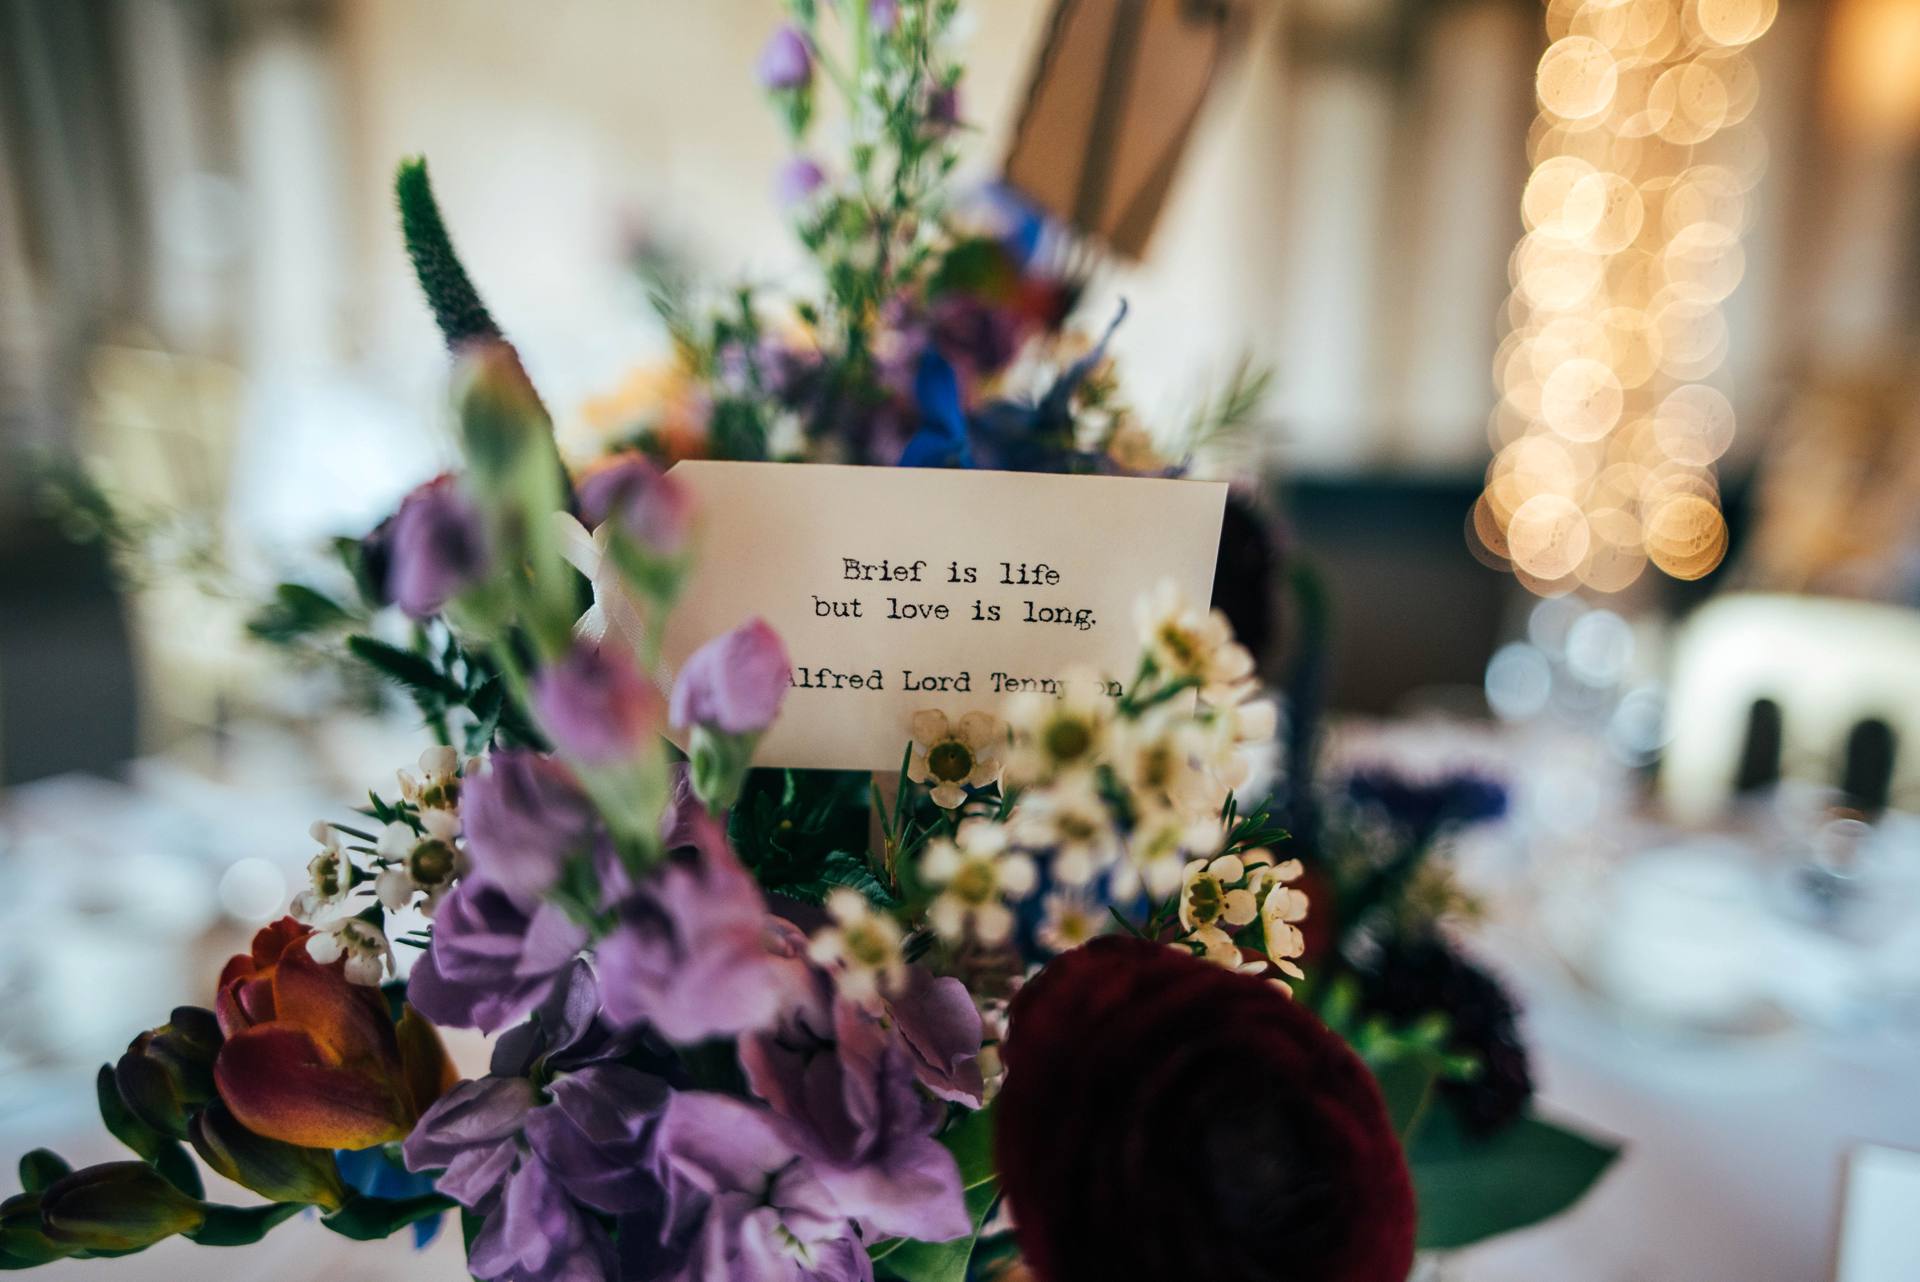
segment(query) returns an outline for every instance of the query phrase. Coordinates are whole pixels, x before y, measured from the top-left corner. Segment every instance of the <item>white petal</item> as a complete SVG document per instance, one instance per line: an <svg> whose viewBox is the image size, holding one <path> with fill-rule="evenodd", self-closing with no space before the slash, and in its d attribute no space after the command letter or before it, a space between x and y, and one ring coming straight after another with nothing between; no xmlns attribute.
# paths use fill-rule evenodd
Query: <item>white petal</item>
<svg viewBox="0 0 1920 1282"><path fill-rule="evenodd" d="M956 735L971 748L978 750L994 746L1004 735L997 718L983 712L976 711L967 713L960 718Z"/></svg>
<svg viewBox="0 0 1920 1282"><path fill-rule="evenodd" d="M1032 892L1037 879L1035 867L1031 859L1024 855L1015 854L1004 857L998 866L998 882L1003 891L1015 898L1021 898Z"/></svg>
<svg viewBox="0 0 1920 1282"><path fill-rule="evenodd" d="M930 795L935 804L945 809L956 809L965 803L967 795L965 787L955 783L941 783L932 789Z"/></svg>
<svg viewBox="0 0 1920 1282"><path fill-rule="evenodd" d="M307 950L310 957L316 962L322 965L328 965L340 958L344 951L339 938L333 931L315 933L307 941Z"/></svg>
<svg viewBox="0 0 1920 1282"><path fill-rule="evenodd" d="M942 895L935 900L928 910L929 922L936 934L945 939L953 940L961 938L965 934L966 908L960 901L949 895Z"/></svg>
<svg viewBox="0 0 1920 1282"><path fill-rule="evenodd" d="M1259 914L1259 906L1253 894L1249 891L1241 889L1229 891L1226 896L1223 911L1223 918L1232 926L1243 926L1252 922Z"/></svg>
<svg viewBox="0 0 1920 1282"><path fill-rule="evenodd" d="M973 911L973 923L976 936L983 944L996 945L1006 940L1011 933L1014 922L1013 913L1004 904L993 903L979 906Z"/></svg>
<svg viewBox="0 0 1920 1282"><path fill-rule="evenodd" d="M949 722L945 712L935 709L914 712L910 723L912 738L924 748L931 748L949 737Z"/></svg>

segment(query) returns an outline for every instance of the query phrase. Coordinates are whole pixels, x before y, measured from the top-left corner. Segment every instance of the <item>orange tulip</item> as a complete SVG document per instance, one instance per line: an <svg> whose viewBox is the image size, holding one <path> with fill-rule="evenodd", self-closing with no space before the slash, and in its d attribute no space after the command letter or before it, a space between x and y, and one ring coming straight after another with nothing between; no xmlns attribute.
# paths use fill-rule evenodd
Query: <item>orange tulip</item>
<svg viewBox="0 0 1920 1282"><path fill-rule="evenodd" d="M215 1009L227 1038L213 1066L217 1092L240 1124L259 1135L308 1148L357 1150L405 1138L422 1112L456 1079L433 1027L407 1007L396 1025L381 991L346 980L343 959L323 966L307 953L308 928L287 918L261 929L249 954L234 956L223 970Z"/></svg>

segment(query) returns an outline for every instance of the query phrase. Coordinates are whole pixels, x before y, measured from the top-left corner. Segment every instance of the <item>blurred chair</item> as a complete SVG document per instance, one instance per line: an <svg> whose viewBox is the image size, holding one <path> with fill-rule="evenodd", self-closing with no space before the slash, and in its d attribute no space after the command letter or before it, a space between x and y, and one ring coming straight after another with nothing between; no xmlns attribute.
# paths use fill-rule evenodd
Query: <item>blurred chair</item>
<svg viewBox="0 0 1920 1282"><path fill-rule="evenodd" d="M1684 625L1676 645L1668 714L1671 737L1660 776L1663 795L1678 818L1710 819L1737 793L1762 788L1784 778L1833 788L1850 807L1872 813L1892 803L1920 801L1920 670L1920 612L1871 602L1777 595L1729 595L1701 607Z"/></svg>

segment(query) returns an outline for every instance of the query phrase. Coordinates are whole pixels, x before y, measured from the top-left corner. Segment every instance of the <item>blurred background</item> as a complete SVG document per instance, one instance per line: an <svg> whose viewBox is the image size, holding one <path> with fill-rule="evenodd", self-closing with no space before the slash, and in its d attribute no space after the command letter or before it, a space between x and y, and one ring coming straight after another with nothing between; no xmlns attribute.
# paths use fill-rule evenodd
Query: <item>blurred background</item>
<svg viewBox="0 0 1920 1282"><path fill-rule="evenodd" d="M1247 0L1195 83L1191 132L1134 129L1162 164L1147 228L1098 270L1088 314L1131 303L1115 342L1129 397L1149 421L1181 418L1248 359L1274 372L1238 475L1283 530L1291 578L1270 675L1324 635L1334 757L1436 773L1472 763L1509 781L1511 811L1453 854L1485 905L1474 939L1523 997L1546 1108L1628 1144L1624 1161L1574 1214L1445 1262L1458 1279L1880 1279L1920 1274L1920 724L1920 0ZM670 244L703 279L801 284L806 263L772 190L785 139L751 83L773 0L0 0L0 873L0 1149L90 1128L90 1068L176 1000L199 1000L220 959L299 884L307 824L408 765L426 741L408 711L251 639L244 623L276 577L327 575L329 537L363 532L449 459L441 345L402 252L389 187L397 159L424 153L463 254L570 439L589 440L666 341L629 266L636 244ZM969 0L962 118L975 133L965 183L1027 168L1077 194L1045 161L1072 60L1040 58L1085 5ZM321 1276L335 1247L316 1232L246 1256L192 1254L194 1276ZM360 1267L413 1269L395 1244ZM165 1277L192 1247L143 1256Z"/></svg>

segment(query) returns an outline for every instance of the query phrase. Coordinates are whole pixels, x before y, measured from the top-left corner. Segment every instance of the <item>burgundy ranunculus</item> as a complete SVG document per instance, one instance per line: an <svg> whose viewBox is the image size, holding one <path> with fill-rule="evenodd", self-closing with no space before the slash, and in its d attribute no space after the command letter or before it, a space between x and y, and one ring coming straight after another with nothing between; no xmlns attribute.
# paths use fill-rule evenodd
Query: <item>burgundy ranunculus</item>
<svg viewBox="0 0 1920 1282"><path fill-rule="evenodd" d="M1014 1000L1004 1057L1009 1072L997 1106L997 1162L1026 1262L1044 1282L1121 1278L1205 1278L1213 1282L1404 1282L1413 1261L1415 1210L1408 1168L1373 1077L1342 1040L1276 987L1139 939L1102 938L1052 961Z"/></svg>

